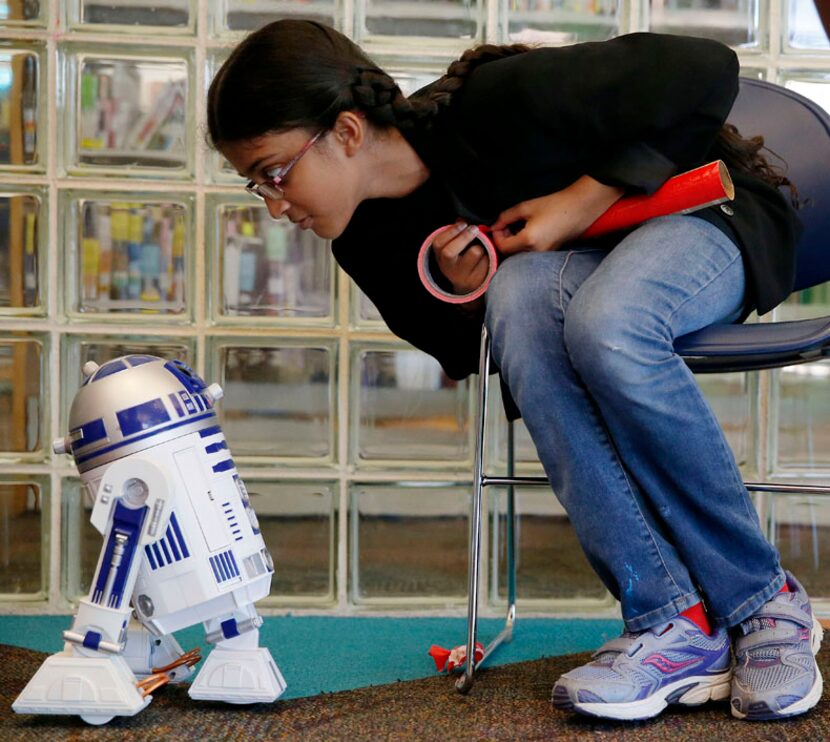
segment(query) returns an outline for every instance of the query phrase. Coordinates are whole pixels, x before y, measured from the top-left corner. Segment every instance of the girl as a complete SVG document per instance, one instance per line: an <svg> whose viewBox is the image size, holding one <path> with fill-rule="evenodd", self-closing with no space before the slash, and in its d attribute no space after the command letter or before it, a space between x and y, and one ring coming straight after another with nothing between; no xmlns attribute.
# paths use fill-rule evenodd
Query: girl
<svg viewBox="0 0 830 742"><path fill-rule="evenodd" d="M621 606L626 631L599 649L589 664L562 675L552 691L555 707L605 717L635 720L654 716L670 703L695 704L731 696L732 714L740 718L771 719L802 713L818 702L823 684L814 658L821 634L802 585L782 569L775 549L766 541L726 441L690 371L672 349L674 338L714 323L733 322L774 308L792 289L797 220L777 186L786 184L759 155L761 140L744 140L725 122L738 89L738 62L729 48L703 39L642 34L560 48L485 46L466 52L439 81L409 97L348 38L318 23L289 20L269 24L242 41L216 75L208 95L209 136L276 218L283 217L332 241L335 258L377 306L392 331L438 359L450 377L459 379L476 370L482 321L491 332L493 357L527 425L554 491L565 507L590 563ZM655 220L626 233L582 243L577 237L623 193L652 192L671 176L720 157L729 164L738 192L731 206ZM422 240L438 226L457 222L434 242L437 267L457 294L479 286L488 266L475 225L488 224L505 259L482 302L462 310L434 299L419 283L415 260Z"/></svg>

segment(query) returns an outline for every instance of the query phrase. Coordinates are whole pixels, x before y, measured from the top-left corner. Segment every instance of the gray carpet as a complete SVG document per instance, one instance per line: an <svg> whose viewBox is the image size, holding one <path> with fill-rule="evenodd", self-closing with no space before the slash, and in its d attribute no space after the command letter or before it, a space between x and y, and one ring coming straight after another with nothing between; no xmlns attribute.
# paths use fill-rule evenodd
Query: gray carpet
<svg viewBox="0 0 830 742"><path fill-rule="evenodd" d="M817 707L807 714L791 720L775 722L746 722L731 718L727 702L711 703L699 708L672 708L653 721L634 723L602 722L554 710L548 701L552 684L562 672L588 659L588 654L562 656L482 670L470 696L457 695L449 677L441 676L264 705L241 707L191 701L183 686L169 686L158 691L149 707L133 718L119 718L104 727L89 727L77 718L15 715L9 706L39 665L44 654L0 644L0 739L18 742L64 740L116 740L127 742L168 740L304 740L394 740L398 742L429 740L571 740L599 742L702 742L738 740L742 742L772 742L830 740L830 701L826 693ZM830 670L830 648L818 656L825 678Z"/></svg>

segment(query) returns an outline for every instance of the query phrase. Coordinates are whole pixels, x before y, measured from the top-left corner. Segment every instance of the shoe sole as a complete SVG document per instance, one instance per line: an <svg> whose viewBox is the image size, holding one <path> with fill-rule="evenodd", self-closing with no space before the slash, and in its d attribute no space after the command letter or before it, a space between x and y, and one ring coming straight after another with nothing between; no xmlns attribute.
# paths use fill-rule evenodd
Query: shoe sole
<svg viewBox="0 0 830 742"><path fill-rule="evenodd" d="M818 652L823 638L824 630L818 618L813 614L813 626L811 632L811 649L814 656L814 668L816 675L816 680L808 693L801 699L777 712L767 707L768 711L761 710L754 712L744 713L739 711L730 703L732 716L740 719L752 721L765 721L786 718L802 714L813 708L819 701L822 695L823 687L823 680L815 656Z"/></svg>
<svg viewBox="0 0 830 742"><path fill-rule="evenodd" d="M671 683L648 697L637 701L618 703L590 702L580 702L572 700L567 688L559 684L553 689L553 705L563 710L574 711L590 716L620 720L642 720L651 718L659 714L670 704L697 706L712 700L722 700L729 697L731 686L731 670L716 675L687 677Z"/></svg>

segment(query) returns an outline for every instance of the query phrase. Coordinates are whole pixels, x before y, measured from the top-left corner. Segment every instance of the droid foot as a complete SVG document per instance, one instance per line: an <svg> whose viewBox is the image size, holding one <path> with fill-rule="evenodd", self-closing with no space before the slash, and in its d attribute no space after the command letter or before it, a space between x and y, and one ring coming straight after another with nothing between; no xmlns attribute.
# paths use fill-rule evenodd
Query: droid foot
<svg viewBox="0 0 830 742"><path fill-rule="evenodd" d="M115 716L133 716L148 705L153 697L137 686L136 679L123 657L117 655L92 657L75 656L70 649L47 658L12 705L13 710L18 713L78 715L90 724L103 724Z"/></svg>
<svg viewBox="0 0 830 742"><path fill-rule="evenodd" d="M247 649L215 647L208 656L189 690L190 697L199 700L211 700L239 704L245 704L275 701L285 690L286 684L268 649L263 647Z"/></svg>

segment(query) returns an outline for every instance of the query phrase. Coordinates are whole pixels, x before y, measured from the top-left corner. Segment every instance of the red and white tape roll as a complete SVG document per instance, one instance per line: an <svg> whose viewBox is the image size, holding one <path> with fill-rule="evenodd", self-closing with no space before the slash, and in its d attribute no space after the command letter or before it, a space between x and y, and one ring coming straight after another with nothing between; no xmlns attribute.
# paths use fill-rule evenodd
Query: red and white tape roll
<svg viewBox="0 0 830 742"><path fill-rule="evenodd" d="M465 294L454 294L446 291L437 284L430 270L430 256L433 240L441 233L449 229L455 229L456 225L447 225L433 231L426 239L419 250L418 261L418 271L421 282L431 295L447 303L456 304L462 304L471 302L483 295L486 291L496 271L498 264L498 253L488 235L490 231L486 226L480 226L476 239L484 248L489 259L488 272L483 282L477 289Z"/></svg>
<svg viewBox="0 0 830 742"><path fill-rule="evenodd" d="M657 191L650 195L629 196L618 200L583 233L583 237L588 238L631 227L653 218L674 214L687 214L703 208L734 199L734 187L725 164L721 161L716 161L668 179ZM490 231L486 226L480 226L477 238L484 248L489 258L488 273L483 283L475 290L464 295L453 294L442 289L431 274L429 267L432 242L438 234L456 225L448 225L438 229L428 236L420 248L418 258L418 272L422 283L430 294L447 303L456 304L468 303L482 296L486 291L498 266L499 255L488 235Z"/></svg>

